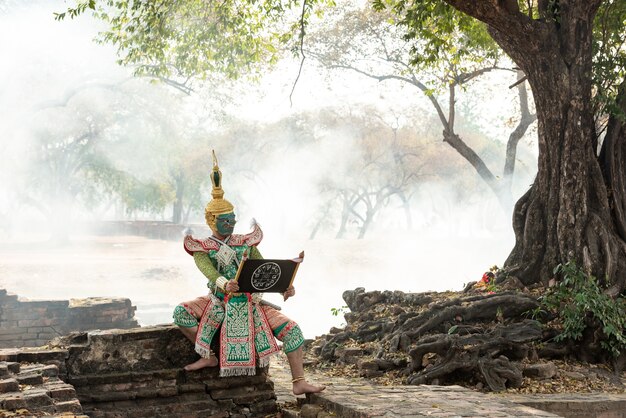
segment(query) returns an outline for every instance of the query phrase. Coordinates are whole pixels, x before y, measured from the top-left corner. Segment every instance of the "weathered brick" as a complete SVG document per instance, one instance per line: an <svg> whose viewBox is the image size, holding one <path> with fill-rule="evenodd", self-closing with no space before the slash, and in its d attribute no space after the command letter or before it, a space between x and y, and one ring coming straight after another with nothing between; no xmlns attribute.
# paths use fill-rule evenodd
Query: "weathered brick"
<svg viewBox="0 0 626 418"><path fill-rule="evenodd" d="M48 396L46 390L35 389L33 390L27 390L22 393L23 397L27 404L29 409L33 408L37 408L53 404L52 397Z"/></svg>
<svg viewBox="0 0 626 418"><path fill-rule="evenodd" d="M198 392L205 393L206 391L206 387L204 384L198 383L190 383L188 384L182 384L178 385L178 389L180 394Z"/></svg>
<svg viewBox="0 0 626 418"><path fill-rule="evenodd" d="M242 405L248 405L256 403L267 400L276 398L275 394L273 390L267 391L255 391L248 394L239 396L233 397L233 401L237 404Z"/></svg>
<svg viewBox="0 0 626 418"><path fill-rule="evenodd" d="M19 383L16 379L12 378L8 378L10 379L6 379L0 380L0 393L14 392L19 391Z"/></svg>
<svg viewBox="0 0 626 418"><path fill-rule="evenodd" d="M43 377L41 374L35 373L22 373L18 375L17 374L16 378L20 384L25 385L38 385L43 384Z"/></svg>
<svg viewBox="0 0 626 418"><path fill-rule="evenodd" d="M160 397L172 397L177 395L178 391L176 387L161 387L157 389L157 396Z"/></svg>
<svg viewBox="0 0 626 418"><path fill-rule="evenodd" d="M37 339L42 340L48 341L59 336L59 334L57 333L50 333L42 332L37 334Z"/></svg>
<svg viewBox="0 0 626 418"><path fill-rule="evenodd" d="M16 374L20 372L21 367L20 363L16 362L12 362L8 361L10 362L4 362L10 372Z"/></svg>
<svg viewBox="0 0 626 418"><path fill-rule="evenodd" d="M107 402L125 400L134 399L136 396L135 392L127 391L125 392L116 392L96 393L92 393L90 397L92 401L99 402Z"/></svg>
<svg viewBox="0 0 626 418"><path fill-rule="evenodd" d="M10 411L14 411L18 409L26 409L27 405L26 401L21 394L18 395L4 398L2 401L2 408Z"/></svg>
<svg viewBox="0 0 626 418"><path fill-rule="evenodd" d="M13 362L17 362L19 351L20 350L12 349L0 349L0 361Z"/></svg>
<svg viewBox="0 0 626 418"><path fill-rule="evenodd" d="M64 401L68 401L76 398L76 392L74 388L70 385L62 385L64 386L53 387L48 389L49 396L56 400Z"/></svg>
<svg viewBox="0 0 626 418"><path fill-rule="evenodd" d="M42 332L44 332L45 328L47 330L51 329L48 327L30 327L26 329L29 334L36 334Z"/></svg>
<svg viewBox="0 0 626 418"><path fill-rule="evenodd" d="M13 328L4 328L0 329L0 336L4 336L17 335L27 334L27 333L26 329L17 327Z"/></svg>
<svg viewBox="0 0 626 418"><path fill-rule="evenodd" d="M69 400L55 403L54 407L56 412L61 412L81 413L83 412L82 407L80 403L77 399L72 399L74 400Z"/></svg>
<svg viewBox="0 0 626 418"><path fill-rule="evenodd" d="M57 361L64 362L68 354L67 350L59 349L38 349L31 351L22 351L18 353L17 357L19 362L40 363L45 363L53 361ZM2 356L0 353L0 359Z"/></svg>
<svg viewBox="0 0 626 418"><path fill-rule="evenodd" d="M264 416L270 414L278 412L278 407L277 403L275 399L271 399L263 401L250 405L250 409L254 417L255 416Z"/></svg>
<svg viewBox="0 0 626 418"><path fill-rule="evenodd" d="M254 391L254 388L250 386L244 386L240 387L211 390L210 393L212 398L217 400L224 399L231 399L235 397L249 394Z"/></svg>

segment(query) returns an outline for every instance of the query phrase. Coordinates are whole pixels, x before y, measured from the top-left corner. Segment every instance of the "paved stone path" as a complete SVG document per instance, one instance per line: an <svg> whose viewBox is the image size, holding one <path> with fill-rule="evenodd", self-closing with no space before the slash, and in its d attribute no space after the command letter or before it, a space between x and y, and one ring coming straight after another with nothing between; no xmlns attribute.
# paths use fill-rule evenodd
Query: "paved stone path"
<svg viewBox="0 0 626 418"><path fill-rule="evenodd" d="M402 417L406 418L429 417L527 417L538 418L559 417L557 415L515 403L501 397L480 393L458 386L384 386L374 385L363 379L331 378L318 374L313 374L309 371L306 378L311 382L317 384L325 384L328 388L320 394L312 394L308 400L312 403L322 405L326 410L334 412L338 417L352 418L379 417ZM270 368L270 376L275 385L275 390L279 403L303 403L304 396L299 401L291 392L291 377L285 355L273 359Z"/></svg>

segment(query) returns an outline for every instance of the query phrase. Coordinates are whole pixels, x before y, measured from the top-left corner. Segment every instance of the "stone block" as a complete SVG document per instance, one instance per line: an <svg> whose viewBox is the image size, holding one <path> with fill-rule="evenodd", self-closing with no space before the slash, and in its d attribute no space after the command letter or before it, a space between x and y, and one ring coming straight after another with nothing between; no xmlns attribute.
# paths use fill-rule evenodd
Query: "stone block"
<svg viewBox="0 0 626 418"><path fill-rule="evenodd" d="M232 388L246 386L261 384L267 381L267 374L257 371L257 375L253 376L239 377L219 377L219 371L214 368L213 372L215 377L201 379L200 381L205 384L208 390ZM188 377L188 382L198 382L192 377ZM190 376L188 372L186 376Z"/></svg>
<svg viewBox="0 0 626 418"><path fill-rule="evenodd" d="M0 349L0 361L11 362L17 362L19 351L19 350L12 348L8 349Z"/></svg>
<svg viewBox="0 0 626 418"><path fill-rule="evenodd" d="M177 381L176 379L172 379L168 380L158 379L160 380L156 380L156 386L161 387L176 387L177 385Z"/></svg>
<svg viewBox="0 0 626 418"><path fill-rule="evenodd" d="M16 362L3 362L7 367L10 372L16 374L20 372L21 367L20 363Z"/></svg>
<svg viewBox="0 0 626 418"><path fill-rule="evenodd" d="M254 417L255 416L264 416L278 412L278 406L275 399L270 399L268 400L262 401L255 404L250 405L250 409Z"/></svg>
<svg viewBox="0 0 626 418"><path fill-rule="evenodd" d="M5 378L5 377L10 375L10 373L6 364L0 364L0 378Z"/></svg>
<svg viewBox="0 0 626 418"><path fill-rule="evenodd" d="M178 391L176 387L175 386L173 387L161 387L157 388L157 396L160 397L172 397L178 395Z"/></svg>
<svg viewBox="0 0 626 418"><path fill-rule="evenodd" d="M28 327L27 329L27 333L32 334L37 334L41 332L44 332L44 330L50 330L53 328L47 327Z"/></svg>
<svg viewBox="0 0 626 418"><path fill-rule="evenodd" d="M217 400L226 399L232 399L236 397L241 396L247 395L255 391L254 386L243 386L239 387L211 390L210 394L212 398Z"/></svg>
<svg viewBox="0 0 626 418"><path fill-rule="evenodd" d="M64 363L66 358L68 355L68 351L63 349L35 349L31 351L20 351L17 356L17 361L21 362L36 363L61 362ZM2 356L0 353L0 361Z"/></svg>
<svg viewBox="0 0 626 418"><path fill-rule="evenodd" d="M72 399L74 400L69 400L61 402L57 402L54 406L55 412L64 413L71 413L78 414L76 413L82 414L83 411L80 402L76 399Z"/></svg>
<svg viewBox="0 0 626 418"><path fill-rule="evenodd" d="M204 384L200 383L186 383L184 384L180 384L176 387L178 387L178 391L180 394L195 393L206 393L206 387Z"/></svg>
<svg viewBox="0 0 626 418"><path fill-rule="evenodd" d="M132 375L129 371L124 373L92 374L78 375L70 375L66 381L77 388L87 386L92 386L106 384L125 383L132 379Z"/></svg>
<svg viewBox="0 0 626 418"><path fill-rule="evenodd" d="M31 390L27 390L22 393L22 395L28 406L28 409L35 409L54 404L52 398L48 395L46 391L41 389L33 389Z"/></svg>
<svg viewBox="0 0 626 418"><path fill-rule="evenodd" d="M67 309L69 305L69 300L33 300L31 301L25 301L21 303L28 306L29 309L36 309L40 308L47 309Z"/></svg>
<svg viewBox="0 0 626 418"><path fill-rule="evenodd" d="M0 380L0 393L15 392L19 391L19 383L16 379L12 378L8 378L10 379L6 379Z"/></svg>
<svg viewBox="0 0 626 418"><path fill-rule="evenodd" d="M22 346L23 344L21 339L9 339L11 340L1 341L0 339L0 348L6 348L18 346Z"/></svg>
<svg viewBox="0 0 626 418"><path fill-rule="evenodd" d="M57 333L41 332L40 333L36 334L38 340L48 341L61 335Z"/></svg>
<svg viewBox="0 0 626 418"><path fill-rule="evenodd" d="M22 335L27 334L27 333L26 329L17 327L13 328L4 328L0 329L0 337Z"/></svg>
<svg viewBox="0 0 626 418"><path fill-rule="evenodd" d="M68 401L76 398L76 392L74 388L70 385L65 384L53 387L48 387L47 389L50 397L57 401Z"/></svg>
<svg viewBox="0 0 626 418"><path fill-rule="evenodd" d="M1 403L2 408L10 411L14 411L18 409L24 409L29 408L25 400L21 394L13 396L4 398Z"/></svg>
<svg viewBox="0 0 626 418"><path fill-rule="evenodd" d="M56 317L45 314L45 316L39 318L33 319L22 319L18 320L18 326L22 327L35 328L42 327L40 328L47 327L57 327L62 326L63 323L66 322L63 318Z"/></svg>
<svg viewBox="0 0 626 418"><path fill-rule="evenodd" d="M277 399L273 390L267 390L265 391L254 391L250 393L238 396L232 398L235 403L239 405L249 405L263 401L271 399Z"/></svg>
<svg viewBox="0 0 626 418"><path fill-rule="evenodd" d="M58 366L53 364L49 364L41 368L41 372L42 376L49 377L58 376L59 372L59 370Z"/></svg>
<svg viewBox="0 0 626 418"><path fill-rule="evenodd" d="M148 387L137 390L136 395L137 398L154 398L158 397L158 389L153 387L152 388Z"/></svg>
<svg viewBox="0 0 626 418"><path fill-rule="evenodd" d="M21 385L39 385L43 384L43 377L41 374L35 373L25 373L23 372L16 376L16 378Z"/></svg>
<svg viewBox="0 0 626 418"><path fill-rule="evenodd" d="M124 392L114 392L94 393L90 393L88 396L90 401L97 402L108 402L125 400L134 399L136 398L136 393L129 391ZM77 392L79 400L85 399L85 394Z"/></svg>

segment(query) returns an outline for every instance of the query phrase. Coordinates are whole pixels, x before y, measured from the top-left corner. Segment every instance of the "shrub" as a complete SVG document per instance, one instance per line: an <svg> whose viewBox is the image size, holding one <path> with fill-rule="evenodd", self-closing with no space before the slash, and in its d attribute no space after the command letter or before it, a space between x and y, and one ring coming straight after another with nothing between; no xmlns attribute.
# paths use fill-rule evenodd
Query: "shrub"
<svg viewBox="0 0 626 418"><path fill-rule="evenodd" d="M570 339L577 341L581 339L586 328L594 323L599 324L604 337L601 342L601 347L616 357L626 348L626 301L621 297L614 299L604 293L599 286L596 278L587 274L572 261L565 264L560 264L554 269L554 273L562 275L562 280L555 286L549 289L546 295L541 298L542 305L553 312L562 322L563 330L554 340L559 341Z"/></svg>

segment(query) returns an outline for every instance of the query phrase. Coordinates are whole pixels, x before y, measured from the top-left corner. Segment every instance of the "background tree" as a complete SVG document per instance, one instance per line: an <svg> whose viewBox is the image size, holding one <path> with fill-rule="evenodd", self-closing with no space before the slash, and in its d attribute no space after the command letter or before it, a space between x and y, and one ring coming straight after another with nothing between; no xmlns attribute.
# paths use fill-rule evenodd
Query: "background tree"
<svg viewBox="0 0 626 418"><path fill-rule="evenodd" d="M325 19L327 23L316 28L315 33L308 35L306 53L320 61L323 65L331 69L349 70L378 81L396 81L410 86L426 96L437 116L443 132L443 141L449 145L472 166L480 177L495 195L507 213L512 204L512 176L515 168L517 145L537 116L530 112L527 90L523 81L517 84L520 115L516 127L509 136L502 172L494 172L476 150L459 134L457 123L459 93L469 89L481 76L494 71L515 72L507 58L487 34L484 25L478 22L471 22L457 28L443 39L423 39L418 31L409 35L397 23L397 16L390 12L376 12L367 7L359 8L344 6L333 11L334 19ZM426 23L431 26L437 25L435 21ZM518 71L518 79L524 76Z"/></svg>

